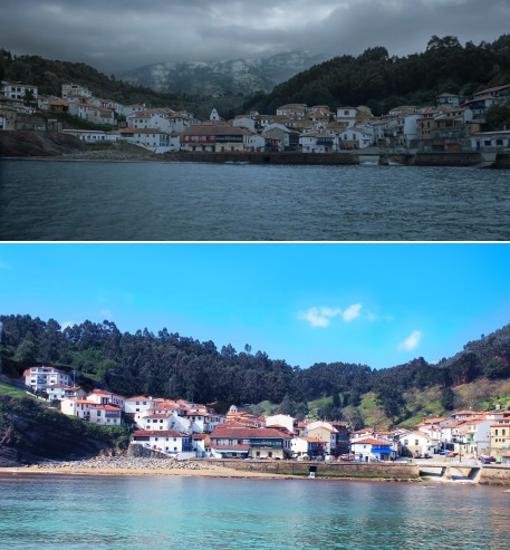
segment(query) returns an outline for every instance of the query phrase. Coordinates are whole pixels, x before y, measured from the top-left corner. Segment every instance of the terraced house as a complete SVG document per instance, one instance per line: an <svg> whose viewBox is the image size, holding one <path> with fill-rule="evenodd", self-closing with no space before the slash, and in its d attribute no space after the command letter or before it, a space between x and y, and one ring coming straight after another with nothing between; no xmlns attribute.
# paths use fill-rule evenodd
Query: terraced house
<svg viewBox="0 0 510 550"><path fill-rule="evenodd" d="M211 453L214 458L264 458L283 459L288 457L290 453L292 436L286 431L274 428L255 428L234 424L225 423L217 427L210 436L211 442Z"/></svg>

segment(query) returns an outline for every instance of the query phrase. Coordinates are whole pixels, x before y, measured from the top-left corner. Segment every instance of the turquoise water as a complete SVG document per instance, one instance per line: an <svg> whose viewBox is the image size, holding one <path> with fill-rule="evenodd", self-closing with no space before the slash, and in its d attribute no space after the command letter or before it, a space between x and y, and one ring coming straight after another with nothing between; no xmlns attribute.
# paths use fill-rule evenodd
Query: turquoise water
<svg viewBox="0 0 510 550"><path fill-rule="evenodd" d="M473 548L508 549L510 537L510 494L499 488L454 485L295 480L259 480L150 477L52 477L43 479L35 476L30 478L0 478L0 548L129 549L147 548L224 549L294 549L351 548L384 549L407 548Z"/></svg>

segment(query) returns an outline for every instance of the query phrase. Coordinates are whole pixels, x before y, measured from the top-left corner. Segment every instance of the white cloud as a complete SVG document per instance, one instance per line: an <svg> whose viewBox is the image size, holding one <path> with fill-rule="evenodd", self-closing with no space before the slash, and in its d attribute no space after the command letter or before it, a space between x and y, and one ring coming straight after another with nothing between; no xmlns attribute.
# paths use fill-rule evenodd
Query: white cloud
<svg viewBox="0 0 510 550"><path fill-rule="evenodd" d="M356 304L350 305L347 309L343 311L342 316L342 317L345 322L349 322L359 317L362 308L362 304L358 303Z"/></svg>
<svg viewBox="0 0 510 550"><path fill-rule="evenodd" d="M399 350L412 351L417 347L421 340L422 336L422 332L418 330L413 330L409 336L399 343L398 348Z"/></svg>
<svg viewBox="0 0 510 550"><path fill-rule="evenodd" d="M307 321L311 327L318 328L316 327L324 328L329 326L333 318L337 317L341 319L345 322L350 322L359 317L363 305L358 303L349 306L344 310L338 308L324 307L312 307L305 311L298 314L298 319Z"/></svg>

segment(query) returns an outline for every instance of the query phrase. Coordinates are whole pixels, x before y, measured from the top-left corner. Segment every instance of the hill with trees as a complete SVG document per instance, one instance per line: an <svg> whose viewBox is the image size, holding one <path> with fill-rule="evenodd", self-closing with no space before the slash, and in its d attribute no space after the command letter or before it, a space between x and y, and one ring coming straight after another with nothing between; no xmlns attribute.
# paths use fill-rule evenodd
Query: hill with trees
<svg viewBox="0 0 510 550"><path fill-rule="evenodd" d="M264 113L273 112L278 106L288 103L324 104L334 108L343 105L367 105L375 115L383 114L400 105L417 105L434 104L437 94L445 92L469 96L483 88L510 83L510 33L490 43L485 41L477 45L470 41L462 45L456 37L450 36L441 37L433 36L424 52L400 57L390 55L385 47L371 47L358 56L342 55L315 66L295 76L286 82L279 85L269 94L260 94L245 103L244 110L257 110Z"/></svg>
<svg viewBox="0 0 510 550"><path fill-rule="evenodd" d="M213 106L221 109L230 109L234 106L239 106L244 99L236 95L215 99L210 97L175 93L165 93L156 91L146 86L134 85L118 79L113 75L109 76L84 63L79 63L47 59L39 56L29 55L16 56L4 49L0 49L0 80L20 81L38 86L39 94L60 96L62 84L72 82L88 87L95 96L114 100L124 104L145 103L153 107L168 107L178 110L187 110L200 117L208 117Z"/></svg>
<svg viewBox="0 0 510 550"><path fill-rule="evenodd" d="M156 395L171 398L182 398L203 403L216 403L219 410L224 410L232 404L256 406L261 413L265 406L303 417L311 411L316 416L326 418L349 418L356 424L364 424L377 414L388 424L399 424L412 418L445 412L461 405L490 406L510 400L510 325L466 344L463 350L450 358L444 358L437 364L431 364L420 358L391 368L375 370L366 365L342 363L318 363L306 368L295 367L280 359L271 359L265 352L252 353L249 344L239 353L230 344L218 349L212 341L203 342L171 332L164 328L155 334L146 329L133 333L121 332L113 322L93 323L89 321L63 328L53 319L46 321L26 315L1 316L0 360L3 374L16 379L27 366L39 363L51 364L75 372L78 381L88 388L98 385L127 396L138 394ZM478 395L475 390L477 385L486 389Z"/></svg>

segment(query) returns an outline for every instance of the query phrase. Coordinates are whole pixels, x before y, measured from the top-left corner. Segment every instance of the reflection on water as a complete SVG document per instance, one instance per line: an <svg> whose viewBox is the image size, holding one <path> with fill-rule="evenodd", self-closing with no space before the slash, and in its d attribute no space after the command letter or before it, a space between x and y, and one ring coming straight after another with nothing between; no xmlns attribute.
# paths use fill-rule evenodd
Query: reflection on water
<svg viewBox="0 0 510 550"><path fill-rule="evenodd" d="M59 162L51 161L1 161L0 166L0 240L49 240L510 240L510 173L505 171L458 168L333 166L277 166L156 163Z"/></svg>
<svg viewBox="0 0 510 550"><path fill-rule="evenodd" d="M144 548L151 546L212 549L235 548L313 549L320 548L507 548L510 535L510 494L499 488L426 484L269 480L225 480L196 478L56 477L0 480L0 547L12 548Z"/></svg>

